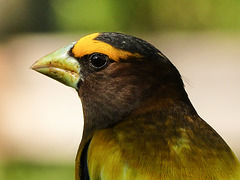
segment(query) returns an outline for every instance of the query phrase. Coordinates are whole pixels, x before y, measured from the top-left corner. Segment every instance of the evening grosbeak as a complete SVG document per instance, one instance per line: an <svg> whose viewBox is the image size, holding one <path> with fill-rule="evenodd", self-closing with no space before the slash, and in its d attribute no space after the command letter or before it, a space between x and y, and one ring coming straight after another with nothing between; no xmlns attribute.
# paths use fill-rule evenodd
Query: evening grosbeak
<svg viewBox="0 0 240 180"><path fill-rule="evenodd" d="M189 99L179 72L166 56L152 45L141 39L120 33L111 33L106 32L90 34L44 57L32 65L32 69L39 72L76 89L81 100L84 114L84 127L82 139L77 153L75 175L77 180L151 180L155 179L170 180L198 180L219 179L223 180L234 179L240 179L239 172L239 162L230 148L217 132L207 124L204 120L200 118Z"/></svg>

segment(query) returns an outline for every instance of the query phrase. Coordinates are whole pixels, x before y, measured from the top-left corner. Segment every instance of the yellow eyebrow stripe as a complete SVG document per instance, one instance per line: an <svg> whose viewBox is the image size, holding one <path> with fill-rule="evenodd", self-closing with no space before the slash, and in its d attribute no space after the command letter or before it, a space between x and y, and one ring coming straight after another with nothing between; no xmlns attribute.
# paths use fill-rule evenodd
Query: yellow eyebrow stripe
<svg viewBox="0 0 240 180"><path fill-rule="evenodd" d="M141 55L137 53L133 53L119 49L115 48L109 44L106 43L101 41L95 40L93 40L101 34L99 33L95 33L83 37L76 43L72 50L72 52L75 56L76 57L82 57L85 55L89 55L96 52L96 53L100 53L108 55L109 58L115 61L119 61L121 59L126 59L129 57L135 57L139 58L143 57Z"/></svg>

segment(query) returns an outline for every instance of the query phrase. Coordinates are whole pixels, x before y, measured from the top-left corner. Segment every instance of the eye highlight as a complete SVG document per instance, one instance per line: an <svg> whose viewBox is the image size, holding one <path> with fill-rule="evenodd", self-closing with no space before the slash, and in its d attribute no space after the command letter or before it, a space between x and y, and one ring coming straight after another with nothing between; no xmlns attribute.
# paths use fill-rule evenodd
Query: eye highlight
<svg viewBox="0 0 240 180"><path fill-rule="evenodd" d="M91 53L89 60L90 58L90 63L92 67L96 69L100 69L104 67L109 64L109 60L108 56L100 53L93 53L92 55Z"/></svg>

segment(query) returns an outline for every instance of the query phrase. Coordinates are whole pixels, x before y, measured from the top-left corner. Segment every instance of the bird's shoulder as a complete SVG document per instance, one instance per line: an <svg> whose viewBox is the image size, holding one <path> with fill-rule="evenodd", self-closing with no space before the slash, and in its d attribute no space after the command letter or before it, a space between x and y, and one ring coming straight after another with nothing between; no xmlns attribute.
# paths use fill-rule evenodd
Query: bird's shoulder
<svg viewBox="0 0 240 180"><path fill-rule="evenodd" d="M152 116L148 114L139 116L131 117L111 128L99 130L95 131L88 148L88 165L89 175L95 179L167 179L207 179L212 177L220 179L226 179L233 175L239 165L232 152L222 138L206 123L200 118L196 116L176 116L168 115L159 117L156 113ZM176 121L183 121L179 125Z"/></svg>

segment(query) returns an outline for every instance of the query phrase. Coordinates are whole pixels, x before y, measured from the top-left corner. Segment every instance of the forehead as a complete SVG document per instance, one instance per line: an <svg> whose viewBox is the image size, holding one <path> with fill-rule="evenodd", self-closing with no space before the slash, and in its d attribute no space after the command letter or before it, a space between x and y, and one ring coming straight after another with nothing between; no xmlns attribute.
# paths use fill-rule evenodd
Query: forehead
<svg viewBox="0 0 240 180"><path fill-rule="evenodd" d="M107 42L112 39L110 38L110 39L101 35L100 33L95 33L83 37L75 44L72 50L72 54L73 53L75 57L82 57L86 55L89 55L93 53L100 53L108 55L110 59L117 61L121 59L126 59L129 57L141 57L141 55L139 53L135 52L131 52L126 49L120 49L118 46L122 44L123 46L125 42L125 41L118 39L113 40L115 41ZM111 37L112 36L107 36L110 37Z"/></svg>

